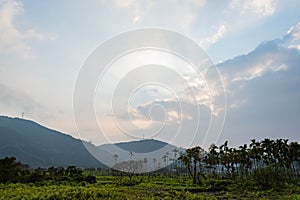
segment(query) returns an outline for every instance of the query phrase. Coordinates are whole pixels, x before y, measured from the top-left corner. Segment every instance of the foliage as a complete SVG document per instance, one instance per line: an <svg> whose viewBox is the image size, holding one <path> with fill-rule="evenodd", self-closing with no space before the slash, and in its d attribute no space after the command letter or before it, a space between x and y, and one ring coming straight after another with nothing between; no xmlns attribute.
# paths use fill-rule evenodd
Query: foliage
<svg viewBox="0 0 300 200"><path fill-rule="evenodd" d="M169 154L165 156L166 160L166 168L160 172L145 173L145 167L147 160L136 161L132 160L119 162L114 166L115 170L110 171L116 176L95 176L98 170L91 170L91 174L74 166L70 166L66 169L62 167L43 169L39 168L32 170L20 163L14 158L8 158L0 159L0 199L125 199L300 199L300 145L296 142L288 143L288 140L280 139L275 140L265 139L260 142L252 139L249 146L245 144L237 148L230 148L227 141L220 146L211 145L207 153L198 146L179 153L179 158L176 151L173 157L178 159L174 166L168 166L167 161L171 159ZM175 173L169 169L176 169Z"/></svg>
<svg viewBox="0 0 300 200"><path fill-rule="evenodd" d="M91 184L87 183L83 185L79 182L63 181L45 180L41 182L31 183L14 183L0 184L0 199L67 199L122 199L205 199L300 199L300 186L290 185L283 191L278 191L273 189L269 190L252 189L241 184L249 181L247 180L214 179L214 178L201 181L203 182L201 186L194 185L191 179L185 176L179 177L157 176L149 177L142 182L133 186L130 186L119 184L119 177L115 176L97 176L97 183Z"/></svg>
<svg viewBox="0 0 300 200"><path fill-rule="evenodd" d="M21 163L16 161L16 158L13 157L0 159L0 183L5 183L10 182L17 183L15 182L26 183L31 183L40 182L46 180L67 181L65 180L72 181L85 181L89 183L96 183L96 177L90 175L86 176L83 174L83 170L78 168L75 166L70 166L66 168L60 167L55 168L53 167L48 168L47 170L39 168L34 170L30 170L24 167Z"/></svg>
<svg viewBox="0 0 300 200"><path fill-rule="evenodd" d="M12 182L16 182L19 178L21 175L22 167L21 163L16 161L16 158L12 157L5 157L4 159L0 159L0 183Z"/></svg>
<svg viewBox="0 0 300 200"><path fill-rule="evenodd" d="M141 160L138 161L134 160L130 160L128 161L124 161L116 163L113 167L113 169L114 169L121 172L121 177L124 174L129 177L129 184L134 184L132 180L133 177L135 173L141 173L143 169L143 163L145 163Z"/></svg>
<svg viewBox="0 0 300 200"><path fill-rule="evenodd" d="M181 154L179 158L178 159L182 161L185 165L188 170L189 174L193 177L193 183L196 184L197 182L197 178L199 178L199 173L197 173L197 164L199 164L199 172L201 168L201 166L200 166L203 160L204 156L204 149L203 149L199 146L197 146L190 149L187 149L185 154Z"/></svg>
<svg viewBox="0 0 300 200"><path fill-rule="evenodd" d="M281 182L291 181L300 177L300 145L296 142L288 143L288 140L282 139L270 140L272 139L265 139L260 142L253 139L249 146L246 143L238 148L230 148L227 141L219 147L213 144L210 148L205 158L206 168L206 174L212 177L243 178L241 179L252 178L259 183L265 182L263 185L268 185L265 181L269 181L270 188L274 180L268 178L271 177L278 176L287 178L284 180L277 180ZM260 181L259 179L265 179Z"/></svg>

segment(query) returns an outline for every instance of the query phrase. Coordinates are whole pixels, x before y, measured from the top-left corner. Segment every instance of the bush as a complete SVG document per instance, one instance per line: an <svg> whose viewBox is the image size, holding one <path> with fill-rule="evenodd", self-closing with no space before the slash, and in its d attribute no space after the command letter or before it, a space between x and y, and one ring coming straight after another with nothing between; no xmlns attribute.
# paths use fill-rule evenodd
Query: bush
<svg viewBox="0 0 300 200"><path fill-rule="evenodd" d="M272 166L267 166L269 167L261 168L260 168L252 172L251 177L256 185L261 187L263 189L272 189L270 188L280 189L284 187L285 187L285 183L289 181L289 178L285 172L286 171L282 168L280 168Z"/></svg>
<svg viewBox="0 0 300 200"><path fill-rule="evenodd" d="M89 183L93 184L96 183L96 177L91 175L88 175L87 178L86 176L84 180Z"/></svg>

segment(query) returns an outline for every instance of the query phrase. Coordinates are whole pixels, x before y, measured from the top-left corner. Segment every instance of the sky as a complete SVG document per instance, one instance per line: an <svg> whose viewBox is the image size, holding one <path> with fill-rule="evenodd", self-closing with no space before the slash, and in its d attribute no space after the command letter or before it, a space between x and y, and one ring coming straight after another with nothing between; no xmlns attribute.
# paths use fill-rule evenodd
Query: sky
<svg viewBox="0 0 300 200"><path fill-rule="evenodd" d="M150 0L89 0L85 1L57 0L34 1L0 0L0 115L15 117L21 117L24 111L26 119L33 120L46 126L98 144L109 142L126 141L143 137L159 139L184 147L200 144L206 147L211 143L221 144L228 139L233 146L246 143L253 138L286 138L299 141L300 119L300 88L300 14L298 9L300 5L298 0L277 1L273 0L226 0L222 1L192 0L183 1L171 0L158 1ZM105 137L99 135L99 129L90 125L84 113L84 108L74 114L74 91L83 66L91 54L100 44L121 33L150 27L175 31L191 39L204 50L203 59L208 56L215 67L213 73L220 73L216 80L208 76L200 78L188 73L189 65L163 52L147 51L133 53L115 62L95 91L95 105L91 105L96 109L97 121L104 124ZM130 84L143 84L147 78L154 83L130 90ZM222 81L222 95L218 90L208 91L205 81L213 88ZM210 128L215 136L204 140L204 133ZM179 126L179 118L183 123L183 128L178 135L173 136ZM188 99L191 88L197 101L189 102ZM108 109L111 104L115 106L114 121ZM83 125L79 127L75 120L76 115L81 116ZM150 66L134 70L130 67L141 64ZM180 90L179 98L184 100L179 105L174 96ZM195 125L200 122L200 129L195 133ZM200 107L201 120L195 110ZM161 124L168 127L160 133ZM220 97L227 99L217 105ZM189 80L188 86L184 85L182 81ZM122 98L131 94L130 99ZM164 64L173 66L164 68ZM110 90L114 84L116 90ZM123 114L124 108L129 113Z"/></svg>

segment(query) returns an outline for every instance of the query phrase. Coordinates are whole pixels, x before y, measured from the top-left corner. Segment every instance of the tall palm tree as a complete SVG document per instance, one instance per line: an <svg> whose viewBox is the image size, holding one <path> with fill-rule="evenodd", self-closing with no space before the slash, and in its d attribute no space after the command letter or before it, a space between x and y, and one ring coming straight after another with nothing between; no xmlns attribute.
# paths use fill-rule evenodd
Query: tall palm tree
<svg viewBox="0 0 300 200"><path fill-rule="evenodd" d="M145 173L147 170L147 162L148 162L147 158L144 158L143 162L145 169Z"/></svg>
<svg viewBox="0 0 300 200"><path fill-rule="evenodd" d="M300 144L296 142L291 142L289 145L289 157L291 161L291 167L294 175L295 173L295 176L299 176L300 174Z"/></svg>
<svg viewBox="0 0 300 200"><path fill-rule="evenodd" d="M199 163L199 172L201 169L201 162L203 161L204 157L204 149L199 146L197 146L186 150L187 156L192 161L193 165L193 174L192 172L193 180L193 184L196 184L197 182L197 163Z"/></svg>
<svg viewBox="0 0 300 200"><path fill-rule="evenodd" d="M180 162L181 160L181 164L182 162L185 166L189 175L190 176L192 177L193 175L191 171L191 156L190 158L187 154L181 153L181 154L178 159Z"/></svg>
<svg viewBox="0 0 300 200"><path fill-rule="evenodd" d="M152 161L154 166L152 167L154 167L153 170L156 170L156 158L153 158Z"/></svg>
<svg viewBox="0 0 300 200"><path fill-rule="evenodd" d="M254 169L258 169L260 164L261 164L261 162L263 154L263 149L261 147L261 143L256 141L255 139L252 139L250 145L249 144L250 149L248 154L249 154L250 159L252 160L254 165ZM251 170L253 166L251 164Z"/></svg>
<svg viewBox="0 0 300 200"><path fill-rule="evenodd" d="M216 171L216 170L218 167L219 162L218 158L219 156L217 151L218 147L214 144L211 144L209 148L209 151L205 159L206 164L208 164L209 171L210 170L212 169L213 171L212 172L215 177Z"/></svg>
<svg viewBox="0 0 300 200"><path fill-rule="evenodd" d="M167 167L169 164L169 152L166 152L166 157Z"/></svg>
<svg viewBox="0 0 300 200"><path fill-rule="evenodd" d="M178 165L177 160L177 153L180 151L176 148L175 147L172 151L174 152L174 157L175 167L176 173L177 171L177 163Z"/></svg>
<svg viewBox="0 0 300 200"><path fill-rule="evenodd" d="M165 164L165 169L167 166L167 155L163 155L162 158Z"/></svg>
<svg viewBox="0 0 300 200"><path fill-rule="evenodd" d="M130 160L132 160L133 155L134 155L132 151L129 152Z"/></svg>

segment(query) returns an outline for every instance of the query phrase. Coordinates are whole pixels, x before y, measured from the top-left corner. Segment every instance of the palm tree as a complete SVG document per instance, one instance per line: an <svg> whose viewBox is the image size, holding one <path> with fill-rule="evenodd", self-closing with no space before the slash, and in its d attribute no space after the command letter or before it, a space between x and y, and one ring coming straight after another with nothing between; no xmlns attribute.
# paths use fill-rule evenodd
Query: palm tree
<svg viewBox="0 0 300 200"><path fill-rule="evenodd" d="M275 163L274 154L275 153L274 150L274 141L270 139L267 138L265 139L261 142L261 146L263 150L263 160L266 166L270 166L271 164Z"/></svg>
<svg viewBox="0 0 300 200"><path fill-rule="evenodd" d="M116 162L119 156L116 154L114 154L113 157L115 160Z"/></svg>
<svg viewBox="0 0 300 200"><path fill-rule="evenodd" d="M132 151L129 152L130 160L132 160L133 155L134 155Z"/></svg>
<svg viewBox="0 0 300 200"><path fill-rule="evenodd" d="M296 142L291 142L289 145L289 158L291 161L291 167L293 172L292 173L296 175L294 176L299 176L300 174L300 144Z"/></svg>
<svg viewBox="0 0 300 200"><path fill-rule="evenodd" d="M261 163L261 161L263 154L263 149L261 148L261 144L260 142L256 142L256 140L254 139L252 139L250 145L250 149L248 153L249 154L249 158L253 161L254 165L254 169L258 169ZM251 168L252 170L252 165L250 166Z"/></svg>
<svg viewBox="0 0 300 200"><path fill-rule="evenodd" d="M214 144L211 144L209 148L209 151L205 159L206 164L208 164L208 166L206 166L210 169L209 170L213 169L212 173L213 173L214 176L216 173L216 168L219 166L217 166L219 162L218 157L219 156L217 151L215 150L219 148Z"/></svg>
<svg viewBox="0 0 300 200"><path fill-rule="evenodd" d="M178 159L180 161L184 164L187 170L188 174L192 177L193 175L191 171L191 159L188 155L187 157L187 154L181 153L181 154Z"/></svg>
<svg viewBox="0 0 300 200"><path fill-rule="evenodd" d="M154 167L154 169L152 170L156 170L156 158L153 158L152 160Z"/></svg>
<svg viewBox="0 0 300 200"><path fill-rule="evenodd" d="M162 158L165 164L165 169L167 166L167 155L163 155Z"/></svg>
<svg viewBox="0 0 300 200"><path fill-rule="evenodd" d="M147 169L147 162L148 162L147 158L144 158L143 163L144 163L145 171L146 173Z"/></svg>
<svg viewBox="0 0 300 200"><path fill-rule="evenodd" d="M224 166L226 169L227 175L229 175L230 171L230 158L229 154L233 150L228 148L228 141L225 141L224 144L219 147L220 155L220 161L222 165L222 172L224 172Z"/></svg>
<svg viewBox="0 0 300 200"><path fill-rule="evenodd" d="M176 148L175 147L172 151L174 152L174 157L176 160L177 157L177 153L180 151Z"/></svg>
<svg viewBox="0 0 300 200"><path fill-rule="evenodd" d="M243 176L248 173L249 168L251 167L251 163L249 155L249 149L248 149L246 144L243 144L245 145L239 147L239 164L240 176Z"/></svg>
<svg viewBox="0 0 300 200"><path fill-rule="evenodd" d="M204 157L203 158L204 150L204 149L199 146L197 146L186 150L187 156L193 163L193 174L192 172L193 180L193 184L196 184L197 182L197 163L199 163L199 170L201 173L201 162Z"/></svg>
<svg viewBox="0 0 300 200"><path fill-rule="evenodd" d="M169 152L166 152L166 157L167 167L169 164Z"/></svg>

